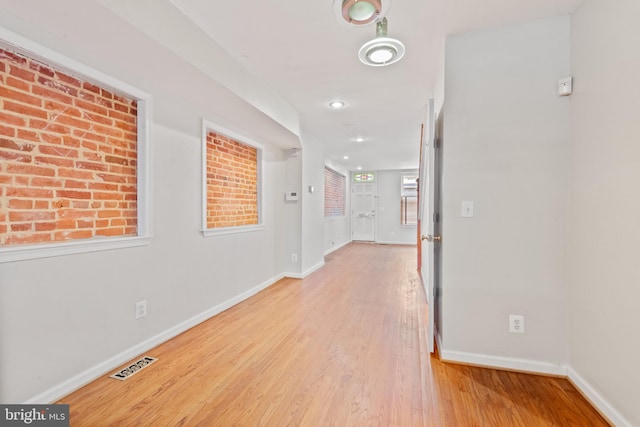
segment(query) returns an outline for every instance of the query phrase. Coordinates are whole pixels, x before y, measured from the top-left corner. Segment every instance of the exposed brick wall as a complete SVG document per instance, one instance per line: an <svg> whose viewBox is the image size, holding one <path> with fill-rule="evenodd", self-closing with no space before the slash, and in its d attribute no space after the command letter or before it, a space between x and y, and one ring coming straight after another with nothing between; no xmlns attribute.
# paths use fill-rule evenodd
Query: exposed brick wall
<svg viewBox="0 0 640 427"><path fill-rule="evenodd" d="M28 244L92 238L98 236L124 236L137 234L137 188L136 184L137 148L137 100L126 98L86 81L81 80L23 55L0 49L0 245Z"/></svg>
<svg viewBox="0 0 640 427"><path fill-rule="evenodd" d="M324 208L324 216L328 217L345 216L345 187L346 177L329 168L325 167L325 171Z"/></svg>
<svg viewBox="0 0 640 427"><path fill-rule="evenodd" d="M221 134L209 131L207 135L207 228L216 228L249 225L259 224L258 209L258 152L256 148L236 141Z"/></svg>

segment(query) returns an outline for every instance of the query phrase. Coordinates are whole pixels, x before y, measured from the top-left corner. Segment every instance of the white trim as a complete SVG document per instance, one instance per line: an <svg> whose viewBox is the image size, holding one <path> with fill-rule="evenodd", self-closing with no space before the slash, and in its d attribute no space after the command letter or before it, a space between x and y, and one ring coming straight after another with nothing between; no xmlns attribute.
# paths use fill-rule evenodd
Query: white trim
<svg viewBox="0 0 640 427"><path fill-rule="evenodd" d="M590 384L570 366L568 369L568 378L574 385L607 420L617 427L632 427L632 424L619 412Z"/></svg>
<svg viewBox="0 0 640 427"><path fill-rule="evenodd" d="M248 232L259 231L265 229L264 225L248 225L250 226L245 226L227 227L201 230L201 232L204 237L208 237L216 235L221 235L241 233Z"/></svg>
<svg viewBox="0 0 640 427"><path fill-rule="evenodd" d="M249 298L279 281L284 275L280 274L255 287L248 290L239 295L213 307L162 332L112 357L35 396L24 402L25 404L52 403L69 394L83 386L117 368L126 362L150 350L235 305Z"/></svg>
<svg viewBox="0 0 640 427"><path fill-rule="evenodd" d="M353 242L349 241L345 241L345 242L337 246L333 247L326 251L325 250L324 256L326 256L343 247Z"/></svg>
<svg viewBox="0 0 640 427"><path fill-rule="evenodd" d="M208 237L218 235L257 231L264 228L263 216L264 212L263 183L263 156L264 146L245 136L202 118L201 165L201 233L204 237ZM209 130L222 134L239 142L257 149L257 193L258 215L258 224L254 225L233 227L217 228L207 228L207 135Z"/></svg>
<svg viewBox="0 0 640 427"><path fill-rule="evenodd" d="M296 279L303 279L305 278L317 270L323 267L325 264L324 260L312 267L301 273L286 272L283 276Z"/></svg>
<svg viewBox="0 0 640 427"><path fill-rule="evenodd" d="M507 357L496 356L447 350L439 346L441 359L446 362L456 362L479 366L533 373L549 375L567 376L567 364L544 362L532 360ZM438 344L441 344L439 340Z"/></svg>
<svg viewBox="0 0 640 427"><path fill-rule="evenodd" d="M32 245L23 245L16 247L0 249L0 263L52 257L117 249L128 248L148 245L153 236L137 237L130 237L98 238L68 241L63 243L56 243Z"/></svg>
<svg viewBox="0 0 640 427"><path fill-rule="evenodd" d="M150 145L152 106L152 99L151 95L117 79L8 30L0 26L0 47L7 48L30 58L42 61L58 70L79 78L96 84L111 91L136 99L138 111L137 158L137 236L100 237L31 245L13 245L0 248L0 263L116 249L147 245L152 237L151 210L151 180Z"/></svg>
<svg viewBox="0 0 640 427"><path fill-rule="evenodd" d="M416 246L417 246L416 242L396 241L377 241L375 243L377 244L394 245Z"/></svg>

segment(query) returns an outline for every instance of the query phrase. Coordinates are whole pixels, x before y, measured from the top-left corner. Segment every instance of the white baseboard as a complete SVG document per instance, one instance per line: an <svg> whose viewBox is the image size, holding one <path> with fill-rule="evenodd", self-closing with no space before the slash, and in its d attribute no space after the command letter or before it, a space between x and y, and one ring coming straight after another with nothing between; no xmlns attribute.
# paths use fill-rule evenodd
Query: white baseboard
<svg viewBox="0 0 640 427"><path fill-rule="evenodd" d="M339 249L351 243L351 241L347 241L343 243L329 249L330 250L325 251L324 255L326 256Z"/></svg>
<svg viewBox="0 0 640 427"><path fill-rule="evenodd" d="M312 267L301 273L294 273L290 272L284 273L283 277L288 277L298 279L303 279L305 278L317 270L325 265L325 264L324 260Z"/></svg>
<svg viewBox="0 0 640 427"><path fill-rule="evenodd" d="M618 427L632 427L632 424L621 415L602 395L571 367L568 367L568 378L574 385L592 404L609 422Z"/></svg>
<svg viewBox="0 0 640 427"><path fill-rule="evenodd" d="M35 396L24 402L26 404L45 404L54 402L78 389L103 375L117 368L126 362L142 354L216 315L245 300L274 284L286 275L280 274L250 289L239 295L209 309L134 346L110 358Z"/></svg>
<svg viewBox="0 0 640 427"><path fill-rule="evenodd" d="M375 241L376 244L395 245L401 245L416 246L416 242L415 241L411 242L403 241L386 241L379 240Z"/></svg>
<svg viewBox="0 0 640 427"><path fill-rule="evenodd" d="M535 373L549 375L567 376L567 366L564 364L557 364L549 362L543 362L532 360L514 358L471 353L447 350L441 347L441 342L439 338L438 342L441 359L446 362L455 362L501 369Z"/></svg>

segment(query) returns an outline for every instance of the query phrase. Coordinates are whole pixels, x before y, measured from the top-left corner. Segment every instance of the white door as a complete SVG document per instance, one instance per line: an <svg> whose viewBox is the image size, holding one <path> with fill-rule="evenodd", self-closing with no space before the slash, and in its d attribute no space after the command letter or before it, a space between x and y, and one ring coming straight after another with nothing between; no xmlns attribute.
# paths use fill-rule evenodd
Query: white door
<svg viewBox="0 0 640 427"><path fill-rule="evenodd" d="M375 224L376 202L376 184L375 183L352 183L352 240L363 241L375 241Z"/></svg>
<svg viewBox="0 0 640 427"><path fill-rule="evenodd" d="M421 246L421 267L420 272L428 302L428 337L428 349L430 353L434 352L435 299L435 292L437 276L437 268L434 257L435 252L439 247L440 238L436 233L435 223L439 207L438 178L435 150L435 119L434 102L432 98L427 105L427 115L424 129L421 164L420 177L420 200L419 213L421 228L420 242Z"/></svg>

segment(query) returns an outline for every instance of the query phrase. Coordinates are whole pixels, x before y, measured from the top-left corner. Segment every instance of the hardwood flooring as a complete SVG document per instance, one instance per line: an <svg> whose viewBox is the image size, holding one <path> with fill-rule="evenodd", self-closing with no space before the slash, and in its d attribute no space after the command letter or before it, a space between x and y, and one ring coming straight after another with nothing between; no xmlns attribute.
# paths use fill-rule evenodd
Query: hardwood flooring
<svg viewBox="0 0 640 427"><path fill-rule="evenodd" d="M72 426L486 426L603 426L608 425L567 380L444 363L426 352L425 329L426 310L424 295L416 271L416 251L413 247L364 244L351 244L330 255L325 266L304 280L284 279L261 293L146 353L160 359L124 382L103 377L59 401L69 404Z"/></svg>

